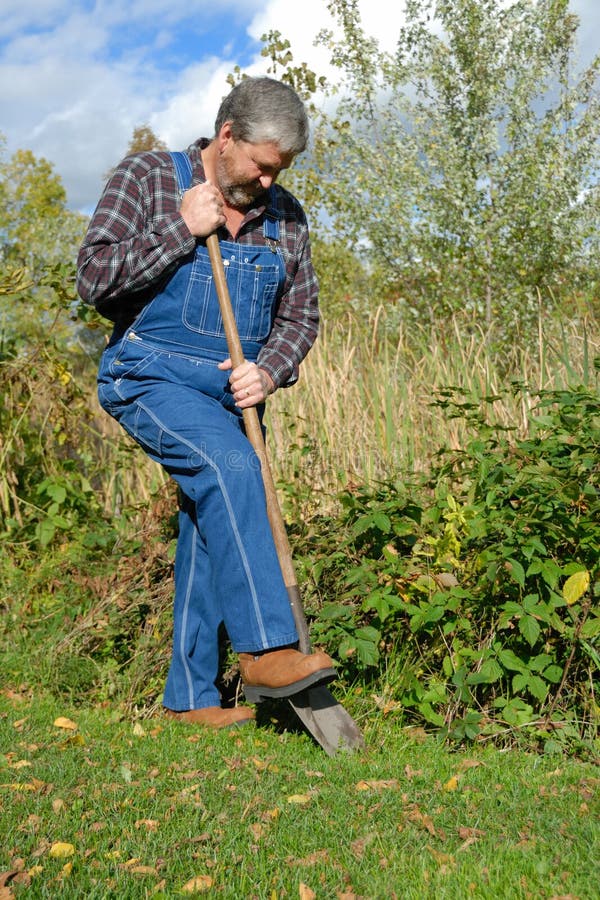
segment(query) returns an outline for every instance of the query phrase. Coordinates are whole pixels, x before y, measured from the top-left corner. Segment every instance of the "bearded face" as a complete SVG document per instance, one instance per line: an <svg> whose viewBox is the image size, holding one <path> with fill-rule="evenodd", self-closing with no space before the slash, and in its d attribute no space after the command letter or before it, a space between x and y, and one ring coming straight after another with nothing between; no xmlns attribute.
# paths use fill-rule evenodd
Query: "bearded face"
<svg viewBox="0 0 600 900"><path fill-rule="evenodd" d="M234 208L244 208L249 206L268 191L270 187L276 180L281 170L289 167L294 155L281 152L276 144L270 142L255 144L230 138L222 148L216 162L216 173L218 186L227 204Z"/></svg>
<svg viewBox="0 0 600 900"><path fill-rule="evenodd" d="M218 185L227 204L235 208L250 206L259 196L265 193L265 189L256 178L250 178L242 172L236 170L235 160L222 156L217 159L217 175Z"/></svg>

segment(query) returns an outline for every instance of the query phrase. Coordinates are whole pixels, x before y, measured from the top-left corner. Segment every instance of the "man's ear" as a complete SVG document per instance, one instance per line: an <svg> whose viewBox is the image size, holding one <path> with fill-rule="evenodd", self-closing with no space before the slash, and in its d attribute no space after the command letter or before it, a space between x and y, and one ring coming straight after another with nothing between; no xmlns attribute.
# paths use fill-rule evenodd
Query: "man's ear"
<svg viewBox="0 0 600 900"><path fill-rule="evenodd" d="M218 149L220 153L234 140L231 126L232 122L225 122L221 128L217 136L217 141Z"/></svg>

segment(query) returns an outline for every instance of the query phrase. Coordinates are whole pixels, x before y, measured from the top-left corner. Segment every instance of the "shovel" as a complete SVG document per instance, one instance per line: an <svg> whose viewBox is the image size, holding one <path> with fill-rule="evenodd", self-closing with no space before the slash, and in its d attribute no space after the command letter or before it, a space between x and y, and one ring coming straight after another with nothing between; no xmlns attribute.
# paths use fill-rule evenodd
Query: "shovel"
<svg viewBox="0 0 600 900"><path fill-rule="evenodd" d="M246 434L260 462L266 496L268 516L282 573L299 638L299 650L304 653L310 653L310 641L307 622L303 609L284 520L280 508L257 410L254 406L242 410ZM365 747L362 734L349 714L336 700L326 686L318 684L286 698L307 729L328 755L332 756L341 750L350 750ZM233 312L217 235L212 233L206 240L230 357L234 368L244 362L244 356Z"/></svg>

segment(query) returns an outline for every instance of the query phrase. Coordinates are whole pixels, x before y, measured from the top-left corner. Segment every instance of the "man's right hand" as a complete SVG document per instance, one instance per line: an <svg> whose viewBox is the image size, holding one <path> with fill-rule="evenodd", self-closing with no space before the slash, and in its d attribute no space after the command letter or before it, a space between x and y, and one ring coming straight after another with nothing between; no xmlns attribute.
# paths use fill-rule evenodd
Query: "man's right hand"
<svg viewBox="0 0 600 900"><path fill-rule="evenodd" d="M226 220L223 211L223 201L220 191L208 181L197 185L184 192L180 208L180 213L192 235L196 237L205 237L213 233L219 227L225 224Z"/></svg>

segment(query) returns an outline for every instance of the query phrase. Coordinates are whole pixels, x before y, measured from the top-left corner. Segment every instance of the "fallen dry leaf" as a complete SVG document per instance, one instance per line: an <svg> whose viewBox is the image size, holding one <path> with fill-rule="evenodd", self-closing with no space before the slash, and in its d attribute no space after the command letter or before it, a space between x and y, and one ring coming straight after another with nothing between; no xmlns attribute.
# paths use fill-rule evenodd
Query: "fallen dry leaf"
<svg viewBox="0 0 600 900"><path fill-rule="evenodd" d="M65 842L54 842L49 849L49 856L56 858L66 858L72 856L75 852L75 848L73 844Z"/></svg>
<svg viewBox="0 0 600 900"><path fill-rule="evenodd" d="M310 794L295 794L288 796L287 801L289 803L301 805L304 805L310 802L311 798Z"/></svg>
<svg viewBox="0 0 600 900"><path fill-rule="evenodd" d="M468 828L462 825L458 830L458 836L463 839L463 843L459 847L456 852L461 853L469 848L471 845L476 843L485 833L481 828Z"/></svg>
<svg viewBox="0 0 600 900"><path fill-rule="evenodd" d="M399 782L395 779L382 780L361 780L355 785L355 789L358 791L393 789L399 788Z"/></svg>
<svg viewBox="0 0 600 900"><path fill-rule="evenodd" d="M373 839L374 835L372 834L365 837L357 839L351 842L350 847L354 856L357 858L362 858L364 854L366 847Z"/></svg>
<svg viewBox="0 0 600 900"><path fill-rule="evenodd" d="M69 730L76 730L78 726L75 722L65 717L57 717L54 722L54 727Z"/></svg>
<svg viewBox="0 0 600 900"><path fill-rule="evenodd" d="M85 746L85 738L79 733L73 733L66 738L60 742L59 747L62 749L71 746Z"/></svg>
<svg viewBox="0 0 600 900"><path fill-rule="evenodd" d="M135 829L145 828L149 831L156 831L160 824L158 820L146 819L142 819L135 822Z"/></svg>
<svg viewBox="0 0 600 900"><path fill-rule="evenodd" d="M453 776L444 784L443 789L449 792L456 791L458 788L458 776Z"/></svg>
<svg viewBox="0 0 600 900"><path fill-rule="evenodd" d="M299 886L299 894L300 900L315 900L316 894L309 886L301 882Z"/></svg>
<svg viewBox="0 0 600 900"><path fill-rule="evenodd" d="M0 873L0 888L3 888L14 879L17 874L23 870L20 868L15 868L17 869L10 870Z"/></svg>
<svg viewBox="0 0 600 900"><path fill-rule="evenodd" d="M196 893L204 893L210 890L214 883L212 878L207 875L200 875L189 880L181 889L182 892L191 894Z"/></svg>
<svg viewBox="0 0 600 900"><path fill-rule="evenodd" d="M389 713L403 708L402 703L379 695L373 694L372 697L378 709L381 710L384 716L388 715Z"/></svg>
<svg viewBox="0 0 600 900"><path fill-rule="evenodd" d="M428 815L423 813L417 808L413 808L407 815L408 820L427 831L433 836L437 835L432 818Z"/></svg>
<svg viewBox="0 0 600 900"><path fill-rule="evenodd" d="M299 858L295 859L290 857L286 860L289 865L292 865L304 867L317 865L317 864L329 861L329 851L326 849L320 849L303 858Z"/></svg>
<svg viewBox="0 0 600 900"><path fill-rule="evenodd" d="M23 783L9 783L0 785L0 787L8 788L17 792L29 792L40 791L47 787L46 783L38 779L34 778L29 782Z"/></svg>
<svg viewBox="0 0 600 900"><path fill-rule="evenodd" d="M439 851L432 847L428 845L427 848L428 851L436 862L442 867L452 867L456 865L456 861L454 857L450 854Z"/></svg>
<svg viewBox="0 0 600 900"><path fill-rule="evenodd" d="M261 818L265 821L274 820L278 818L280 814L281 810L277 807L272 809L267 810L262 814Z"/></svg>
<svg viewBox="0 0 600 900"><path fill-rule="evenodd" d="M137 865L127 868L131 873L141 875L149 875L157 877L159 872L155 868L151 866L141 865Z"/></svg>
<svg viewBox="0 0 600 900"><path fill-rule="evenodd" d="M4 696L11 701L17 703L23 702L29 699L27 694L22 692L15 691L10 689L3 689L1 692L3 696Z"/></svg>
<svg viewBox="0 0 600 900"><path fill-rule="evenodd" d="M464 840L467 840L471 838L475 838L476 839L485 835L486 832L483 830L471 827L461 826L458 830L459 837Z"/></svg>

